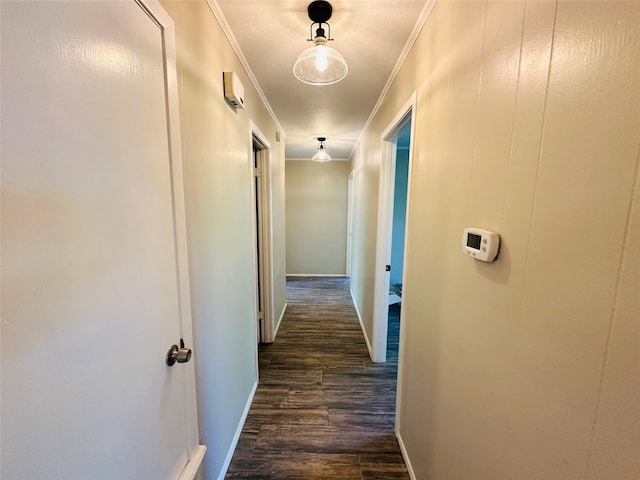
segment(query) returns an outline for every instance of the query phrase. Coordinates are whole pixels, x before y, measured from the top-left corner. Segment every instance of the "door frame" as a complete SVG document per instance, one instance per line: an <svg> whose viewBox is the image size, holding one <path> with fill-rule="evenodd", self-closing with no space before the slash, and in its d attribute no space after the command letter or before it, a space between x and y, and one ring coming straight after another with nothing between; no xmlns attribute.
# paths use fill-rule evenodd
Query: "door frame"
<svg viewBox="0 0 640 480"><path fill-rule="evenodd" d="M163 57L166 91L167 116L170 166L176 254L176 269L179 303L180 327L181 337L187 345L194 345L191 300L186 216L180 119L175 32L175 23L171 17L157 0L134 0L161 28L163 44ZM185 412L184 410L186 444L188 461L180 475L178 480L190 480L196 478L207 449L206 445L199 445L199 438L196 389L195 362L189 362L181 366L184 371Z"/></svg>
<svg viewBox="0 0 640 480"><path fill-rule="evenodd" d="M346 251L346 261L345 276L350 279L351 275L352 249L353 223L354 198L355 176L355 171L353 168L348 177L348 195L347 218L347 228Z"/></svg>
<svg viewBox="0 0 640 480"><path fill-rule="evenodd" d="M417 95L415 91L398 112L382 133L381 137L382 151L380 167L378 206L374 287L373 331L372 340L372 360L377 363L386 362L388 319L388 298L390 278L390 272L386 271L386 265L390 264L392 241L393 199L395 184L396 146L398 134L407 123L411 122L411 127L409 151L409 165L406 218L409 218L410 204L412 161L414 154L415 123ZM399 374L398 385L400 384L400 364L402 360L404 321L404 308L401 313L399 365L398 370ZM406 275L406 253L403 262L403 291ZM405 252L409 235L407 226L405 232Z"/></svg>
<svg viewBox="0 0 640 480"><path fill-rule="evenodd" d="M260 324L258 316L258 305L262 304L263 314L260 331L257 331L258 340L264 343L272 343L275 338L275 327L273 305L273 258L272 217L272 192L270 171L271 157L271 144L254 122L250 120L250 148L252 160L254 147L258 148L257 157L260 173L256 178L254 171L254 161L251 162L251 174L252 182L258 185L257 190L252 184L252 206L258 208L252 208L253 222L257 247L254 251L256 293L255 297L256 325ZM257 178L257 183L253 181ZM259 230L256 225L260 225Z"/></svg>

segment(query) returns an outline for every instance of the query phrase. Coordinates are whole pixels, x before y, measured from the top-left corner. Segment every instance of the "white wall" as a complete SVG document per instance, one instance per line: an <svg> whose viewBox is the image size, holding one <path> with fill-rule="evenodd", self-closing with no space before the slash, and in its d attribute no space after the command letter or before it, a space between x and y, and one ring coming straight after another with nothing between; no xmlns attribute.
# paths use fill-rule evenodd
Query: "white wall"
<svg viewBox="0 0 640 480"><path fill-rule="evenodd" d="M416 479L635 479L640 477L640 304L640 259L635 248L640 234L639 152L640 148L640 2L438 1L352 160L357 173L352 288L370 338L379 168L382 149L380 134L415 90L417 102L404 292L399 431ZM461 254L460 237L464 226L478 226L501 232L504 245L496 263L480 263Z"/></svg>
<svg viewBox="0 0 640 480"><path fill-rule="evenodd" d="M204 461L206 478L217 478L224 464L252 390L257 381L255 282L255 234L250 120L254 123L271 144L270 162L272 185L274 251L274 306L278 317L286 301L284 266L284 143L275 140L277 127L254 88L213 13L204 0L190 2L178 1L163 1L163 5L175 21L186 201L195 343L194 352L196 366L201 440L209 447ZM222 78L223 71L232 71L238 74L245 88L246 110L234 111L224 100Z"/></svg>
<svg viewBox="0 0 640 480"><path fill-rule="evenodd" d="M322 163L308 161L286 161L286 215L287 273L305 275L346 275L346 253L348 186L348 178L350 171L350 163L343 161L333 161Z"/></svg>

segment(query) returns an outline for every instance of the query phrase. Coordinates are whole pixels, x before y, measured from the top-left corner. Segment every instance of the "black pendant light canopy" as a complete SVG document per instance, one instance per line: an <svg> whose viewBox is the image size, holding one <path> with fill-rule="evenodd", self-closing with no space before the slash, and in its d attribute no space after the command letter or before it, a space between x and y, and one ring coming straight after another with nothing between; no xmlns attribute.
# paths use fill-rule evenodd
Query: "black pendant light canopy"
<svg viewBox="0 0 640 480"><path fill-rule="evenodd" d="M327 1L323 0L315 0L309 4L307 9L309 18L315 23L326 23L331 18L332 14L332 8L331 4Z"/></svg>

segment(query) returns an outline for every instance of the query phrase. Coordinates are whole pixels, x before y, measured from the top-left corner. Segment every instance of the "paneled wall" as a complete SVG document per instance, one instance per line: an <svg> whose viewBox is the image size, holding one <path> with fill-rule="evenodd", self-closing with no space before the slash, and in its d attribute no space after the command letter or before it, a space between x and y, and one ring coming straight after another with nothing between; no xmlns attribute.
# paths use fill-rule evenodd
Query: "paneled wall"
<svg viewBox="0 0 640 480"><path fill-rule="evenodd" d="M382 153L381 134L413 92L417 92L417 104L403 304L403 338L398 430L416 479L640 479L640 262L637 245L640 233L640 2L570 1L438 1L353 158L356 178L353 291L370 338L379 172ZM500 259L490 264L473 260L461 253L460 240L464 227L479 226L502 234Z"/></svg>
<svg viewBox="0 0 640 480"><path fill-rule="evenodd" d="M301 275L345 275L346 269L347 205L348 190L348 178L350 171L350 163L343 161L333 161L322 163L307 161L286 161L286 211L287 273Z"/></svg>

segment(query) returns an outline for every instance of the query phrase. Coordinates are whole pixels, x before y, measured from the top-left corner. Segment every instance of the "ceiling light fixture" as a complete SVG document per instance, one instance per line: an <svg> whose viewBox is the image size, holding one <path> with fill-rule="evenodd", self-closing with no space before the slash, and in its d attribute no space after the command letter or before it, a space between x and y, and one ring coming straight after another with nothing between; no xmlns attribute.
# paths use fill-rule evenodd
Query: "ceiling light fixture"
<svg viewBox="0 0 640 480"><path fill-rule="evenodd" d="M333 41L328 22L332 14L332 7L329 2L322 0L315 0L308 5L308 15L312 22L310 29L310 38L306 41L314 41L314 46L303 51L298 57L293 68L293 72L296 78L305 83L317 86L329 85L339 82L348 74L348 67L344 58L337 50L327 46L327 41ZM318 25L313 38L313 25ZM325 34L324 24L328 30L328 36Z"/></svg>
<svg viewBox="0 0 640 480"><path fill-rule="evenodd" d="M331 156L326 152L324 144L327 138L323 137L318 137L319 144L317 153L312 157L312 161L319 162L326 162L331 161Z"/></svg>

